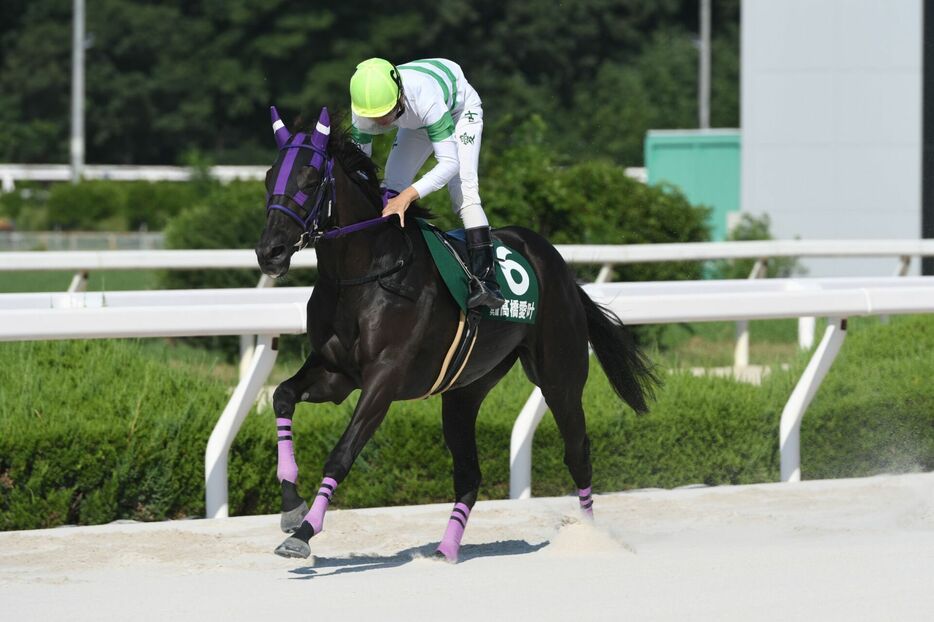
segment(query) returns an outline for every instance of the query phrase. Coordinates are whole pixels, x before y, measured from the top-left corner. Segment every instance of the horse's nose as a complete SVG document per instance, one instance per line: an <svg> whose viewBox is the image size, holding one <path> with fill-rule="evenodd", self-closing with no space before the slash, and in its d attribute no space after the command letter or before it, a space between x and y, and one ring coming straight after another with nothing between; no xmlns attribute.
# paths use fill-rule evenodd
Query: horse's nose
<svg viewBox="0 0 934 622"><path fill-rule="evenodd" d="M279 244L275 245L270 245L263 247L257 249L257 255L263 258L267 261L275 263L282 261L285 257L286 253L286 246Z"/></svg>

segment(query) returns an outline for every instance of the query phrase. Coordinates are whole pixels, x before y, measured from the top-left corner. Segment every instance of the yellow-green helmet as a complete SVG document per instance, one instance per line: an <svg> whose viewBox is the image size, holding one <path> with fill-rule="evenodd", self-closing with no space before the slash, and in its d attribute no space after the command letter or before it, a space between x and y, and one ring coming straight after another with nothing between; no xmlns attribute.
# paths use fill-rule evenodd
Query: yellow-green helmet
<svg viewBox="0 0 934 622"><path fill-rule="evenodd" d="M394 109L399 99L400 87L397 70L389 61L379 58L371 58L360 63L350 81L351 108L354 113L360 116L374 118L384 116Z"/></svg>

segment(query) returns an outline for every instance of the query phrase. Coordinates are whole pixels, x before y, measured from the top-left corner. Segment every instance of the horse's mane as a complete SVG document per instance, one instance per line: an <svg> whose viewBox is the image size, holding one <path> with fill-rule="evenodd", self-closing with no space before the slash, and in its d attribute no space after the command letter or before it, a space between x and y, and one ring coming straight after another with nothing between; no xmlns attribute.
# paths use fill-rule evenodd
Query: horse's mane
<svg viewBox="0 0 934 622"><path fill-rule="evenodd" d="M350 179L356 183L374 206L381 210L382 204L380 180L378 173L378 166L358 146L353 140L349 128L341 130L337 129L345 124L338 118L332 121L332 130L328 142L328 150L337 160ZM406 216L430 219L436 217L430 210L414 203L406 211ZM300 131L312 132L315 124L311 124L309 128L304 128Z"/></svg>

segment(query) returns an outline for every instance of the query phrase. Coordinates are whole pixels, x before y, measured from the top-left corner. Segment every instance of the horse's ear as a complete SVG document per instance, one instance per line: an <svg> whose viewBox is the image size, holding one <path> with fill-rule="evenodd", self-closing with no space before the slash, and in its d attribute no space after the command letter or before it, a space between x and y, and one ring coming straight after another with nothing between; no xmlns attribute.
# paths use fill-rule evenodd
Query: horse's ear
<svg viewBox="0 0 934 622"><path fill-rule="evenodd" d="M277 145L281 149L287 142L290 135L275 106L271 106L270 111L271 115L272 127Z"/></svg>
<svg viewBox="0 0 934 622"><path fill-rule="evenodd" d="M312 135L312 145L316 150L312 158L311 163L315 168L319 168L323 162L321 154L326 151L327 146L331 129L329 114L327 108L323 107L320 114L314 131Z"/></svg>
<svg viewBox="0 0 934 622"><path fill-rule="evenodd" d="M330 126L331 125L328 111L326 107L323 107L319 116L312 138L312 143L316 148L324 149L327 145L331 129Z"/></svg>

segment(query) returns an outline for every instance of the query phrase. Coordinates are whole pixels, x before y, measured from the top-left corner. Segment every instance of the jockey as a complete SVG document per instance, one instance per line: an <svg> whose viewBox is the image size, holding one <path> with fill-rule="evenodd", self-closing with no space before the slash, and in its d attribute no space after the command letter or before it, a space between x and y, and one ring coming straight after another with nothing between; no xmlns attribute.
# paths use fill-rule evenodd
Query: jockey
<svg viewBox="0 0 934 622"><path fill-rule="evenodd" d="M399 128L385 167L384 194L389 197L382 215L397 214L404 227L404 213L411 203L447 185L454 209L464 224L472 275L468 308L487 307L495 310L505 303L496 280L489 223L481 205L478 184L478 164L483 124L483 113L479 96L467 81L460 66L447 59L416 60L396 67L385 59L371 58L359 64L350 82L353 139L367 155L371 155L373 136ZM413 184L414 176L433 152L437 164Z"/></svg>

